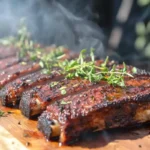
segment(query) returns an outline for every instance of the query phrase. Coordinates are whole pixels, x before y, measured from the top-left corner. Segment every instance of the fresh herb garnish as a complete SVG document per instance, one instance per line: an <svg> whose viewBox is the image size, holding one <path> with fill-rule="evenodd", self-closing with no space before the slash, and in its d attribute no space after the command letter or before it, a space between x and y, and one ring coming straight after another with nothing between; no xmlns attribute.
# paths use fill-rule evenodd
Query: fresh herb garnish
<svg viewBox="0 0 150 150"><path fill-rule="evenodd" d="M88 80L91 82L97 82L101 80L104 80L108 82L109 84L121 86L125 86L124 82L124 78L125 74L127 76L133 77L132 75L127 72L127 69L125 63L123 63L123 67L122 69L118 69L115 64L110 68L108 65L109 57L106 57L105 61L99 66L95 65L95 61L93 49L92 49L90 54L91 60L92 61L86 61L85 59L86 55L85 54L86 50L82 50L80 53L79 58L74 60L66 60L60 63L59 62L59 66L63 71L67 78L71 79L77 77L83 78Z"/></svg>
<svg viewBox="0 0 150 150"><path fill-rule="evenodd" d="M58 66L58 61L62 62L60 61L63 56L64 58L64 54L65 55L62 47L59 47L49 53L47 54L45 54L41 56L39 64L40 64L40 65L43 69L42 73L43 72L45 74L50 74L52 69L54 66Z"/></svg>
<svg viewBox="0 0 150 150"><path fill-rule="evenodd" d="M132 68L132 73L136 74L137 72L137 68L135 67Z"/></svg>
<svg viewBox="0 0 150 150"><path fill-rule="evenodd" d="M20 23L20 27L18 31L16 39L16 43L15 45L20 48L20 50L18 54L20 58L21 58L25 57L28 53L28 51L32 51L33 49L33 41L30 40L30 35L25 24L25 19L21 19Z"/></svg>
<svg viewBox="0 0 150 150"><path fill-rule="evenodd" d="M17 54L19 58L24 58L22 57L29 56L32 60L36 60L38 57L39 53L41 53L42 49L35 47L34 48L34 43L31 39L30 41L30 35L28 31L27 26L25 24L25 20L23 17L20 21L19 29L16 36L15 37L11 36L6 38L4 38L0 40L0 44L10 46L12 45L19 48L19 50L18 54Z"/></svg>
<svg viewBox="0 0 150 150"><path fill-rule="evenodd" d="M0 111L0 117L4 117L5 116L5 112L1 110Z"/></svg>
<svg viewBox="0 0 150 150"><path fill-rule="evenodd" d="M65 95L67 93L66 88L68 88L64 86L60 88L60 91L62 95Z"/></svg>
<svg viewBox="0 0 150 150"><path fill-rule="evenodd" d="M55 81L53 82L51 82L50 85L51 88L57 85L59 83Z"/></svg>
<svg viewBox="0 0 150 150"><path fill-rule="evenodd" d="M1 110L0 110L0 117L7 117L8 115L14 113L10 111L6 112L5 112Z"/></svg>
<svg viewBox="0 0 150 150"><path fill-rule="evenodd" d="M62 100L60 104L63 105L70 104L71 102L72 101L67 101L67 102Z"/></svg>
<svg viewBox="0 0 150 150"><path fill-rule="evenodd" d="M27 62L21 62L22 65L27 65Z"/></svg>
<svg viewBox="0 0 150 150"><path fill-rule="evenodd" d="M127 69L125 63L123 63L123 69L118 69L115 64L111 67L108 67L108 65L109 57L106 57L105 61L100 66L96 65L95 64L94 49L91 49L90 55L91 59L91 61L86 61L86 51L85 49L81 51L79 56L77 59L71 60L64 60L63 62L61 58L65 55L63 50L61 49L64 47L59 47L52 51L48 54L44 54L42 53L42 49L38 48L35 48L34 45L33 41L30 40L30 35L27 30L27 28L24 23L24 19L21 22L20 28L19 30L16 38L11 37L7 40L10 42L3 41L4 44L12 44L20 48L19 54L19 57L23 58L24 56L28 56L34 61L38 59L39 60L39 64L43 69L42 73L46 74L50 74L52 70L53 67L59 67L61 70L61 74L64 74L66 78L72 79L78 77L89 80L91 82L98 82L102 80L106 81L110 84L112 85L125 86L124 80L124 76L128 76L133 77L132 75L127 72ZM62 95L66 94L66 90L62 89L61 91ZM132 71L133 73L137 72L137 68L133 68Z"/></svg>

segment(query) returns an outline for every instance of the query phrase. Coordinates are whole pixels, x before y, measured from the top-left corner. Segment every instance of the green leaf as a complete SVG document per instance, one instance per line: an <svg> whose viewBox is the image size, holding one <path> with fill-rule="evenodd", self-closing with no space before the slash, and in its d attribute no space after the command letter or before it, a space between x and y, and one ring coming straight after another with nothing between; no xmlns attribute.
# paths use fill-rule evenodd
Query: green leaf
<svg viewBox="0 0 150 150"><path fill-rule="evenodd" d="M60 104L63 105L69 104L73 102L70 101L66 101L68 102L62 100Z"/></svg>
<svg viewBox="0 0 150 150"><path fill-rule="evenodd" d="M142 36L141 36L137 38L135 42L135 46L138 50L142 50L146 44L146 38Z"/></svg>
<svg viewBox="0 0 150 150"><path fill-rule="evenodd" d="M127 68L125 62L123 62L123 72L126 72L127 70Z"/></svg>
<svg viewBox="0 0 150 150"><path fill-rule="evenodd" d="M3 117L5 114L5 112L1 110L0 111L0 117Z"/></svg>
<svg viewBox="0 0 150 150"><path fill-rule="evenodd" d="M64 95L67 93L66 88L65 86L64 86L60 88L61 94Z"/></svg>
<svg viewBox="0 0 150 150"><path fill-rule="evenodd" d="M44 68L44 64L43 61L40 61L39 64L42 68Z"/></svg>
<svg viewBox="0 0 150 150"><path fill-rule="evenodd" d="M139 35L145 35L146 33L146 27L144 23L145 22L140 22L136 24L136 33Z"/></svg>
<svg viewBox="0 0 150 150"><path fill-rule="evenodd" d="M84 50L81 50L78 60L79 63L82 64L84 60L86 51L86 49L82 49Z"/></svg>
<svg viewBox="0 0 150 150"><path fill-rule="evenodd" d="M50 83L50 87L53 87L57 85L59 83L55 81Z"/></svg>
<svg viewBox="0 0 150 150"><path fill-rule="evenodd" d="M95 60L95 58L94 53L95 49L91 48L90 52L90 56L93 63Z"/></svg>
<svg viewBox="0 0 150 150"><path fill-rule="evenodd" d="M132 73L136 73L135 74L137 73L137 68L135 67L132 68Z"/></svg>
<svg viewBox="0 0 150 150"><path fill-rule="evenodd" d="M144 52L145 56L150 57L150 42L146 47Z"/></svg>
<svg viewBox="0 0 150 150"><path fill-rule="evenodd" d="M109 59L109 56L107 56L104 62L104 63L101 64L102 67L106 67L108 63Z"/></svg>
<svg viewBox="0 0 150 150"><path fill-rule="evenodd" d="M22 65L27 65L27 62L21 62Z"/></svg>
<svg viewBox="0 0 150 150"><path fill-rule="evenodd" d="M149 5L150 4L150 0L138 0L138 5L143 6Z"/></svg>

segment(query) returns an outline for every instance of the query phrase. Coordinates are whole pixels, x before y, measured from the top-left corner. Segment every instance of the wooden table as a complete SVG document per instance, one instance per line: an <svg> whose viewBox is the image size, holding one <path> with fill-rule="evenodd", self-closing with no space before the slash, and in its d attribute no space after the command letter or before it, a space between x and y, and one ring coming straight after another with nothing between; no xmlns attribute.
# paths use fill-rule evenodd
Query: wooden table
<svg viewBox="0 0 150 150"><path fill-rule="evenodd" d="M1 106L0 105L0 110L2 110L6 112L11 110L12 114L8 114L7 117L1 117L0 120L0 150L24 150L28 149L35 150L89 150L87 149L96 150L150 150L150 124L144 125L136 128L128 129L114 129L112 130L99 132L88 135L84 135L83 140L77 143L73 146L67 146L59 147L59 144L56 142L52 142L46 141L43 135L38 131L36 127L37 125L37 121L35 120L29 120L22 115L18 109L5 108Z"/></svg>

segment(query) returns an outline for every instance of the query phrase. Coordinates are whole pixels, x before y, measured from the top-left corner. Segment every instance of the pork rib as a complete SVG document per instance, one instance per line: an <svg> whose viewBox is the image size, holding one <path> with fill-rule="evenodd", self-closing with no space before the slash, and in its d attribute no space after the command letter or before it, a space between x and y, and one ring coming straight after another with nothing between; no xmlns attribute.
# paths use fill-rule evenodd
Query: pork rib
<svg viewBox="0 0 150 150"><path fill-rule="evenodd" d="M17 57L13 56L14 57L10 57L3 59L0 60L0 71L1 71L6 68L10 67L20 62L22 60Z"/></svg>
<svg viewBox="0 0 150 150"><path fill-rule="evenodd" d="M17 53L18 49L12 46L4 46L0 45L0 59L3 59L8 57L15 56Z"/></svg>
<svg viewBox="0 0 150 150"><path fill-rule="evenodd" d="M77 78L78 79L74 79L70 80L64 79L58 82L51 82L45 85L39 86L32 89L23 93L20 103L20 109L21 111L26 117L31 118L40 114L46 109L46 105L47 106L52 103L52 102L67 96L70 95L76 94L76 93L88 90L89 88L93 88L106 84L106 82L101 81L98 83L92 83L86 80L81 79ZM132 66L127 66L127 69L130 73L132 69ZM117 67L122 69L122 65L118 65Z"/></svg>
<svg viewBox="0 0 150 150"><path fill-rule="evenodd" d="M6 106L10 106L18 104L20 100L22 93L23 92L29 89L30 89L35 86L43 84L49 81L58 80L64 77L59 73L59 69L55 68L55 69L50 75L42 73L41 70L31 74L29 74L25 76L21 77L17 79L12 82L9 83L3 87L0 91L0 96L2 104L2 105Z"/></svg>
<svg viewBox="0 0 150 150"><path fill-rule="evenodd" d="M0 96L1 98L2 104L8 106L14 104L12 105L18 104L17 101L20 101L20 96L23 94L21 93L29 89L30 89L34 86L44 84L45 82L49 82L58 80L64 77L62 73L60 73L60 68L56 68L56 66L51 73L52 74L46 75L47 74L36 73L32 75L28 75L25 77L17 79L13 82L6 85L7 81L6 78L4 81L6 82L3 82L3 87L0 92ZM103 61L99 61L95 63L99 63ZM72 58L73 56L72 54L70 57ZM65 57L69 57L69 55L68 56L66 55ZM1 80L0 82L1 84ZM29 81L31 82L28 82ZM7 86L4 86L5 85Z"/></svg>
<svg viewBox="0 0 150 150"><path fill-rule="evenodd" d="M3 87L2 86L0 93L1 100L3 105L10 106L13 104L14 105L19 103L22 92L26 91L26 90L30 89L34 86L44 84L45 82L49 82L55 80L61 79L63 76L62 72L61 74L60 72L60 68L55 68L57 67L53 68L51 74L47 74L47 75L40 72L36 72L34 75L34 73L30 75L30 74L20 78L19 77L18 75L18 79L14 78L14 74L13 76L13 80L16 79L15 81L11 83L10 80L9 80L6 78L5 77L3 81L0 81L0 85L1 83ZM77 56L68 51L64 50L65 55L60 59L71 59ZM33 71L32 72L36 71L40 69L42 69L41 68L38 63L35 63L35 64L37 67L37 69ZM10 82L9 84L6 83ZM27 73L32 73L30 72L29 72ZM10 74L9 77L10 79ZM9 69L10 71L10 68Z"/></svg>
<svg viewBox="0 0 150 150"><path fill-rule="evenodd" d="M0 88L1 88L9 82L10 82L16 79L17 78L27 74L30 73L34 72L40 69L41 68L39 64L38 63L28 62L29 63L22 62L24 63L20 62L22 63L17 64L5 69L4 70L0 72Z"/></svg>
<svg viewBox="0 0 150 150"><path fill-rule="evenodd" d="M139 75L134 78L128 79L125 80L126 86L125 88L110 86L111 85L102 86L71 96L71 95L60 100L55 102L47 107L47 110L42 113L38 120L38 128L45 136L49 141L53 137L58 136L61 144L70 144L78 139L83 132L90 131L94 132L96 131L110 128L123 127L134 125L137 123L141 123L145 122L150 121L150 75Z"/></svg>
<svg viewBox="0 0 150 150"><path fill-rule="evenodd" d="M71 80L64 79L57 82L51 82L45 85L35 87L29 91L24 92L21 99L20 104L20 109L21 111L26 117L31 118L36 115L38 115L42 113L46 108L46 107L54 101L62 98L68 95L72 94L86 90L92 86L98 86L98 84L95 84L90 82L86 80L77 79Z"/></svg>

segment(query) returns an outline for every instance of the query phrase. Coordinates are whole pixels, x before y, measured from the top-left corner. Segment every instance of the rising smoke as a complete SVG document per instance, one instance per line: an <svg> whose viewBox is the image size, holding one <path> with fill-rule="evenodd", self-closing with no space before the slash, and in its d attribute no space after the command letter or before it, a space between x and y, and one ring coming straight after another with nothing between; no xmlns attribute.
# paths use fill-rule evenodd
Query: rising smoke
<svg viewBox="0 0 150 150"><path fill-rule="evenodd" d="M33 39L34 40L43 44L48 45L54 44L60 46L58 45L63 45L71 49L78 51L85 48L90 49L91 47L96 49L96 53L101 57L105 56L103 40L105 39L100 28L95 24L87 19L93 16L90 6L91 0L82 1L80 0L73 0L72 2L69 0L23 0L25 1L19 0L0 0L0 37L4 37L10 35L14 35L17 31L20 18L25 17L27 21L27 25Z"/></svg>

